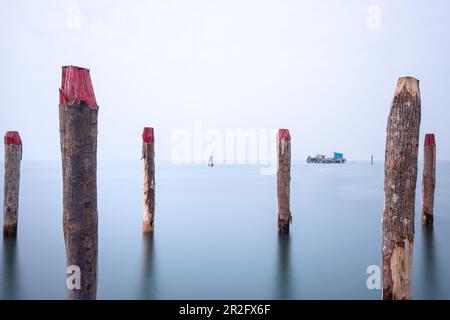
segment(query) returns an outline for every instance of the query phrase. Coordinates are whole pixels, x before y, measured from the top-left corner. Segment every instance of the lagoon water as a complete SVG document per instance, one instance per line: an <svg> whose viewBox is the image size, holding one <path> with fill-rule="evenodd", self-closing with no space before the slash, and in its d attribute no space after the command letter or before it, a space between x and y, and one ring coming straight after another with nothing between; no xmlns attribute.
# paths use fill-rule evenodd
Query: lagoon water
<svg viewBox="0 0 450 320"><path fill-rule="evenodd" d="M260 166L244 165L214 166L157 164L155 234L150 238L141 234L142 202L141 163L98 163L99 259L98 299L380 299L381 291L367 289L367 267L381 264L381 221L384 197L383 186L383 163L354 162L343 165L309 165L295 162L292 167L291 204L293 219L290 237L279 237L277 233L276 206L276 176L260 175ZM18 236L16 240L0 239L0 299L65 299L65 252L62 228L62 181L60 163L23 162L22 167ZM414 252L414 299L450 299L450 162L438 162L434 229L423 228L420 223L420 193L421 179L419 173L416 215L416 234ZM0 176L3 177L3 162L0 167Z"/></svg>

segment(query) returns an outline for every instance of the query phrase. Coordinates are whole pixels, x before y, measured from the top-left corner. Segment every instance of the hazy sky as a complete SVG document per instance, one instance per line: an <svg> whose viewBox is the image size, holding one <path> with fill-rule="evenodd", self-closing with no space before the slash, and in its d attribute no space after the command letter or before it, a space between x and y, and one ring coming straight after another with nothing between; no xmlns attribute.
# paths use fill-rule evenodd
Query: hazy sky
<svg viewBox="0 0 450 320"><path fill-rule="evenodd" d="M204 129L247 129L264 130L285 127L290 129L293 141L292 150L294 159L304 159L310 154L342 151L349 159L368 159L373 152L378 160L384 158L387 117L398 77L406 75L415 76L421 81L422 103L422 124L421 143L426 132L437 133L438 159L450 159L450 97L447 93L450 87L450 34L450 1L379 0L310 0L236 0L70 1L3 1L0 6L0 95L0 132L19 129L24 143L24 158L28 160L59 160L58 88L61 84L61 65L75 65L89 67L99 107L99 160L132 160L140 158L142 126L155 126L157 158L169 161L174 143L171 138L175 130L193 130L194 122L200 121Z"/></svg>

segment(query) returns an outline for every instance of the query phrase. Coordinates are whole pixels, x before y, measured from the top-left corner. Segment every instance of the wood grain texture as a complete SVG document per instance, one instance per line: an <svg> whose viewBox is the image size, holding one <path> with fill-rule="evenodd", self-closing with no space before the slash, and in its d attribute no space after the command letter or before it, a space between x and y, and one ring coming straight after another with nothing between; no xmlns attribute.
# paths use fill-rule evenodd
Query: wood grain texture
<svg viewBox="0 0 450 320"><path fill-rule="evenodd" d="M382 223L383 233L382 253L383 261L383 288L382 297L387 300L412 299L412 263L414 236L415 201L417 177L419 136L421 115L421 100L418 80L408 77L399 80L395 95L392 103L387 126L387 133L385 159L385 204Z"/></svg>
<svg viewBox="0 0 450 320"><path fill-rule="evenodd" d="M154 143L147 143L143 142L143 148L142 152L144 181L143 185L144 203L143 226L143 232L152 232L154 228L155 202L155 172L154 149Z"/></svg>
<svg viewBox="0 0 450 320"><path fill-rule="evenodd" d="M428 225L432 225L434 222L434 202L436 179L436 145L430 145L424 147L424 167L423 172L422 193L423 197L422 218L422 224Z"/></svg>
<svg viewBox="0 0 450 320"><path fill-rule="evenodd" d="M83 102L79 105L64 105L59 108L63 182L63 223L67 266L76 265L81 269L81 289L67 289L67 298L79 300L96 299L97 285L98 228L97 195L97 130L98 108L92 108Z"/></svg>
<svg viewBox="0 0 450 320"><path fill-rule="evenodd" d="M5 160L4 183L4 192L3 215L3 232L5 236L16 236L17 232L19 205L20 168L22 156L22 144L5 144Z"/></svg>
<svg viewBox="0 0 450 320"><path fill-rule="evenodd" d="M283 138L280 132L277 136L278 164L277 162L277 183L278 213L278 230L282 233L288 233L292 219L290 208L290 184L291 176L290 172L291 168L291 143L290 139Z"/></svg>

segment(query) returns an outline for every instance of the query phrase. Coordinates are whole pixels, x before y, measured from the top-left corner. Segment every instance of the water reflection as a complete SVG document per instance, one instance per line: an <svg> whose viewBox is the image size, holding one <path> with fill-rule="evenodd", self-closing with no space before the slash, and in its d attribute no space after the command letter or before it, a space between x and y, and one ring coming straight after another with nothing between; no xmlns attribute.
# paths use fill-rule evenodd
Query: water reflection
<svg viewBox="0 0 450 320"><path fill-rule="evenodd" d="M154 242L154 233L143 233L143 256L142 254L143 266L141 283L142 285L142 294L139 298L150 299L156 299L156 289L155 260L154 249L155 251Z"/></svg>
<svg viewBox="0 0 450 320"><path fill-rule="evenodd" d="M17 267L18 269L17 256L17 241L16 237L3 237L3 268L1 286L1 299L17 299L19 291L18 288L18 274Z"/></svg>
<svg viewBox="0 0 450 320"><path fill-rule="evenodd" d="M292 286L290 258L290 234L283 234L279 233L278 236L278 255L277 278L277 288L276 292L277 296L274 298L284 300L292 298Z"/></svg>
<svg viewBox="0 0 450 320"><path fill-rule="evenodd" d="M437 270L436 269L436 255L434 235L433 225L422 225L422 239L423 251L422 255L423 259L423 278L430 300L439 297L438 290L438 286L439 284L436 277Z"/></svg>

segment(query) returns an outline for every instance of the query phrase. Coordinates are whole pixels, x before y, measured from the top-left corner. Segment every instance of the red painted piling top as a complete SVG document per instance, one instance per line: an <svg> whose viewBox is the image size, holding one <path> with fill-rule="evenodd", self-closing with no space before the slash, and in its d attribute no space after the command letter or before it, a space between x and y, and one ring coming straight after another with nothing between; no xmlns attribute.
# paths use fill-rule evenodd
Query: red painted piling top
<svg viewBox="0 0 450 320"><path fill-rule="evenodd" d="M20 132L14 131L9 131L5 134L4 139L4 143L7 145L21 145L22 143L19 133Z"/></svg>
<svg viewBox="0 0 450 320"><path fill-rule="evenodd" d="M147 127L145 127L143 131L142 138L144 143L154 143L154 132L153 128Z"/></svg>
<svg viewBox="0 0 450 320"><path fill-rule="evenodd" d="M279 129L279 133L278 134L281 140L282 139L290 141L291 139L291 137L288 129Z"/></svg>
<svg viewBox="0 0 450 320"><path fill-rule="evenodd" d="M425 137L425 146L436 146L435 135L433 134L426 134Z"/></svg>
<svg viewBox="0 0 450 320"><path fill-rule="evenodd" d="M62 80L60 92L60 106L70 104L74 104L78 105L82 102L86 103L90 108L98 108L89 72L89 69L79 67L75 66L62 66Z"/></svg>

